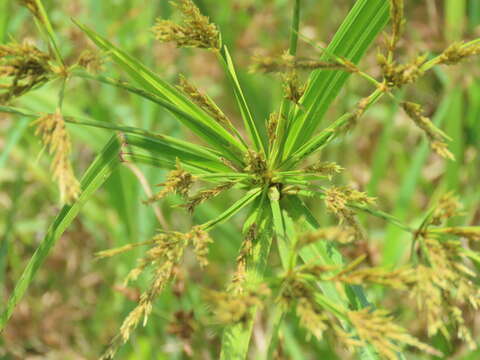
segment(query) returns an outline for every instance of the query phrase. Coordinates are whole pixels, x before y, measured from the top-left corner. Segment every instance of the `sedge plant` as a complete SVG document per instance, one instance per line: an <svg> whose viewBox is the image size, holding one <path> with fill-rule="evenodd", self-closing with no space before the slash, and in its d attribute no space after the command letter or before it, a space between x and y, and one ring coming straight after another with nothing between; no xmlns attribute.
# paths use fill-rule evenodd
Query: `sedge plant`
<svg viewBox="0 0 480 360"><path fill-rule="evenodd" d="M451 192L433 202L420 227L412 227L376 207L376 199L353 187L336 185L331 179L344 170L340 164L318 160L318 154L355 127L367 110L383 98L398 104L428 140L431 150L447 161L456 160L448 148L449 137L427 117L422 105L399 97L400 91L424 76L436 66L451 66L480 53L479 41L455 42L436 56L420 55L406 61L396 53L405 25L403 0L357 0L328 47L313 46L320 59L297 57L299 38L308 43L299 30L301 0L294 0L289 49L277 56L254 58L250 71L269 73L280 78L284 85L284 98L268 119L256 119L243 91L234 62L217 26L204 16L191 0L178 0L173 3L182 20L177 22L160 18L151 29L157 41L213 52L224 70L243 122L240 129L211 98L182 75L175 86L163 80L153 71L86 25L75 23L132 81L102 76L102 58L91 52L85 53L73 63L67 64L57 46L57 39L41 0L26 0L22 3L28 7L50 47L44 51L28 43L14 43L0 46L1 111L33 119L37 134L52 157L52 175L58 184L63 207L18 281L0 320L0 328L4 327L48 253L85 204L119 165L144 164L169 171L158 192L144 201L151 206L174 194L182 198L185 212L193 214L197 206L227 192L241 194L217 216L195 225L187 232L162 229L150 240L100 252L97 257L107 258L141 247L147 249L125 280L132 283L142 276L150 276L149 283L102 357L113 358L121 345L129 341L138 325L146 324L156 305L155 301L177 275L187 251L193 251L201 268L209 267L209 248L218 240L208 234L213 228L238 216L243 216L243 240L235 262L235 272L222 291L206 290L204 298L212 313L213 322L222 327L220 359L244 359L248 357L254 325L260 311L269 315L268 348L263 359L280 359L282 325L292 313L314 342L333 336L337 346L347 349L358 359L402 359L410 352L442 356L428 338L441 334L448 339L459 339L475 349L476 342L466 320L466 314L480 306L480 294L477 282L480 255L467 245L480 240L480 228L472 226L453 226L448 220L460 214L461 204ZM202 141L202 145L140 128L70 116L64 112L62 104L71 78L103 83L145 99L165 109ZM377 217L411 235L412 243L409 261L398 268L367 267L364 254L348 261L341 253L345 246L353 247L370 237L359 219L360 214ZM390 311L377 307L364 288L377 285L412 294L418 313L426 318L428 340L419 340L398 324ZM72 148L66 124L102 128L114 134L78 182L69 159ZM360 77L371 90L353 109L319 130L328 109L351 75ZM60 83L58 105L52 113L41 114L15 106L14 101L26 93L54 80ZM378 51L377 61L381 76L375 77L360 69L358 63L388 21L391 25ZM324 203L327 211L338 219L338 226L322 228L308 205L313 201ZM184 314L178 318L178 327L187 328L192 316ZM282 266L271 270L271 252L277 252Z"/></svg>

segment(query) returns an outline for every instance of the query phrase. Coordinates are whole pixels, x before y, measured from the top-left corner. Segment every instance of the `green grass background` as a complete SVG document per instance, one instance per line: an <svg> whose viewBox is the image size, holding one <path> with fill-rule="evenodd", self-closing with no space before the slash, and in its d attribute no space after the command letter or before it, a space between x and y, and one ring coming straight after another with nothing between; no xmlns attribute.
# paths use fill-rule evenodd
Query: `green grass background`
<svg viewBox="0 0 480 360"><path fill-rule="evenodd" d="M134 306L133 300L147 283L148 278L126 289L122 280L142 253L142 248L109 260L96 261L93 254L100 250L149 239L159 226L151 208L141 203L147 197L129 168L121 166L86 206L56 246L16 310L0 341L1 359L24 359L37 355L50 359L94 359L117 332L122 320ZM392 101L384 100L367 113L353 132L336 142L320 155L323 159L336 161L347 170L337 179L340 184L352 184L378 198L379 208L414 226L421 222L431 201L446 191L455 191L465 204L463 224L480 225L480 88L478 60L456 67L440 68L406 91L402 96L422 103L435 121L452 138L451 149L458 161L447 163L431 153L421 134ZM96 49L71 21L72 17L89 26L126 51L138 57L164 78L174 83L178 73L183 73L211 95L240 127L241 121L226 79L210 53L194 50L179 50L155 41L150 30L156 17L170 17L173 11L166 1L114 0L78 0L74 1L45 1L63 53L70 62L86 48ZM57 189L49 173L48 155L39 156L41 146L27 119L0 115L0 300L2 305L59 209ZM254 53L281 53L288 45L291 0L241 0L223 1L199 0L196 4L219 26L237 64L244 91L257 119L266 119L281 99L281 83L276 77L249 73L246 70ZM176 312L194 310L196 318L206 317L208 310L200 301L204 287L220 289L228 281L240 243L241 215L212 232L216 242L211 246L210 267L203 273L194 270L194 260L187 258L188 280L183 291L180 279L158 299L149 323L119 352L118 359L183 359L182 342L167 330ZM452 41L480 36L480 6L478 0L408 1L406 35L401 44L401 53L407 57L418 52L439 51ZM65 111L107 122L120 122L191 140L194 136L182 130L168 114L153 104L113 88L75 79L67 85ZM302 5L301 32L326 45L352 5L354 0L304 0ZM371 239L367 246L373 264L398 265L408 251L411 238L395 226L363 217ZM38 33L29 13L12 0L0 0L0 41L39 39ZM307 343L304 331L290 320L282 331L286 359L342 359L329 350L328 341ZM80 176L111 134L106 131L69 125L74 145L73 157L76 174ZM193 221L177 206L181 200L172 196L160 204L163 215L171 229L184 230L219 213L230 200L224 196L199 207ZM367 92L364 80L352 78L327 114L325 123L332 121L355 105ZM19 100L18 104L39 111L51 111L55 108L59 83L54 83ZM219 330L211 326L199 329L192 346L203 351L193 358L214 360L219 348ZM435 343L452 358L477 359L480 353L464 351L463 347L449 348L441 337ZM321 204L310 204L322 226L335 223ZM164 175L160 170L139 166L151 185L161 182ZM361 63L362 69L375 71L376 43ZM318 53L306 43L299 43L300 56L318 57ZM400 308L397 315L415 332L414 318ZM262 348L262 328L256 331L255 343L260 352ZM112 75L122 75L112 63L105 66ZM178 298L174 291L185 292ZM280 263L273 255L272 263Z"/></svg>

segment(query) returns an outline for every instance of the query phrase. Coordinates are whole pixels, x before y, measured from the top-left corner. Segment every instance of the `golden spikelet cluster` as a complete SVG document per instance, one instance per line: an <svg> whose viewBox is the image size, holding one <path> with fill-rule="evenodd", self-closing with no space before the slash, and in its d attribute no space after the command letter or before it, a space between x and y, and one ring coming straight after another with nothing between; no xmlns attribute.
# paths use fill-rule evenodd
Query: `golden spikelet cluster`
<svg viewBox="0 0 480 360"><path fill-rule="evenodd" d="M225 325L240 323L245 324L250 319L253 309L263 305L265 301L270 295L271 291L265 284L261 284L251 289L246 289L240 293L209 291L206 296L213 309L215 323Z"/></svg>
<svg viewBox="0 0 480 360"><path fill-rule="evenodd" d="M398 64L394 61L389 59L383 54L378 54L377 61L382 70L386 85L390 88L400 88L408 84L414 83L423 73L420 67L426 62L426 57L422 56L418 56L411 62L403 64Z"/></svg>
<svg viewBox="0 0 480 360"><path fill-rule="evenodd" d="M21 44L11 43L13 44L0 45L0 77L9 81L0 84L0 104L5 103L15 97L20 96L39 85L45 83L53 71L50 64L51 58L48 53L43 52L31 44L25 42Z"/></svg>
<svg viewBox="0 0 480 360"><path fill-rule="evenodd" d="M191 197L189 197L187 203L184 205L190 213L193 213L196 207L202 203L213 198L226 191L232 188L235 184L235 182L227 182L210 189L203 190Z"/></svg>
<svg viewBox="0 0 480 360"><path fill-rule="evenodd" d="M48 151L53 157L51 167L54 179L58 182L60 193L60 198L62 203L70 203L77 198L80 192L80 185L74 174L69 158L71 151L71 147L70 138L65 126L65 122L59 110L54 113L45 115L35 121L36 127L37 125L35 134L41 137L43 144L47 147Z"/></svg>
<svg viewBox="0 0 480 360"><path fill-rule="evenodd" d="M475 44L468 46L465 45L464 42L456 42L451 44L448 48L444 50L439 59L439 64L452 65L458 64L460 62L470 57L475 56L480 54L480 45Z"/></svg>
<svg viewBox="0 0 480 360"><path fill-rule="evenodd" d="M190 0L179 0L171 3L180 10L183 16L183 24L178 24L172 21L159 19L153 29L156 39L165 42L173 42L179 47L190 47L201 48L218 51L221 46L220 34L215 24L210 23L209 18L201 14L199 8Z"/></svg>
<svg viewBox="0 0 480 360"><path fill-rule="evenodd" d="M325 189L325 198L324 200L328 210L335 214L339 218L341 223L343 223L355 230L356 239L364 239L365 237L364 232L357 220L356 220L354 211L347 206L350 204L357 204L366 205L373 204L376 199L369 197L364 193L348 187L334 187L336 186Z"/></svg>
<svg viewBox="0 0 480 360"><path fill-rule="evenodd" d="M329 227L321 228L317 230L303 234L299 239L297 243L297 248L300 248L316 242L321 240L332 241L336 242L340 244L349 244L355 240L355 232L352 228L348 227L343 227L338 226L334 227Z"/></svg>
<svg viewBox="0 0 480 360"><path fill-rule="evenodd" d="M313 174L322 176L326 176L329 180L330 179L335 175L339 173L343 170L343 168L337 164L333 162L325 162L320 161L308 166L304 169L305 172Z"/></svg>
<svg viewBox="0 0 480 360"><path fill-rule="evenodd" d="M247 259L251 254L253 250L253 244L257 236L257 228L256 224L252 224L247 230L245 235L238 255L236 259L236 269L234 274L230 285L228 290L235 294L243 292L246 276L247 263Z"/></svg>
<svg viewBox="0 0 480 360"><path fill-rule="evenodd" d="M185 198L188 198L188 194L194 182L195 178L189 173L184 170L181 165L179 160L177 158L176 169L169 172L167 176L167 181L163 183L158 184L158 186L163 186L163 189L152 197L147 200L146 203L151 203L162 199L166 196L171 193L175 193Z"/></svg>
<svg viewBox="0 0 480 360"><path fill-rule="evenodd" d="M323 334L329 327L328 320L329 320L327 315L321 308L308 298L302 297L297 300L297 303L295 308L296 314L298 317L300 325L310 332L316 339L320 340L323 338Z"/></svg>
<svg viewBox="0 0 480 360"><path fill-rule="evenodd" d="M458 337L467 342L472 349L476 347L468 328L464 323L464 310L468 308L475 310L480 309L480 290L474 281L476 274L466 264L462 257L461 244L455 240L443 240L432 238L428 238L423 241L428 261L427 265L419 265L416 270L417 278L411 294L416 298L418 308L425 313L428 326L428 332L431 337L440 331L449 338L448 324L452 323L456 326Z"/></svg>
<svg viewBox="0 0 480 360"><path fill-rule="evenodd" d="M404 267L390 271L386 269L377 267L369 267L358 269L354 266L341 271L330 279L332 280L346 283L359 285L364 284L377 284L403 290L408 289L409 285L415 282L416 278L414 269L408 267Z"/></svg>
<svg viewBox="0 0 480 360"><path fill-rule="evenodd" d="M248 70L252 73L280 73L289 72L293 70L308 71L319 69L342 70L353 72L351 66L350 67L339 61L331 62L308 59L303 59L297 58L287 52L286 52L281 56L261 56L257 55L252 58L252 64Z"/></svg>
<svg viewBox="0 0 480 360"><path fill-rule="evenodd" d="M275 112L274 112L269 115L269 117L267 121L267 133L270 145L271 143L272 145L276 138L276 134L279 118L279 113Z"/></svg>
<svg viewBox="0 0 480 360"><path fill-rule="evenodd" d="M300 101L306 90L306 86L300 82L300 80L296 71L291 71L283 75L284 86L283 84L284 92L284 98L298 105Z"/></svg>
<svg viewBox="0 0 480 360"><path fill-rule="evenodd" d="M422 107L418 104L411 102L402 102L402 106L407 114L414 122L419 128L423 130L429 141L431 146L432 150L442 157L446 159L454 160L454 156L448 149L447 143L445 141L449 139L447 135L445 134L433 124L429 118L424 116Z"/></svg>
<svg viewBox="0 0 480 360"><path fill-rule="evenodd" d="M245 166L244 171L253 175L261 182L267 182L270 180L270 176L268 172L268 167L266 162L265 157L262 153L253 151L249 149L246 153L245 158L246 168Z"/></svg>
<svg viewBox="0 0 480 360"><path fill-rule="evenodd" d="M349 321L351 322L357 333L360 341L349 343L358 346L365 346L369 344L373 345L380 355L384 358L390 360L398 360L398 354L401 350L401 345L406 345L414 347L424 352L435 355L441 356L441 353L410 335L405 329L393 322L393 317L385 310L378 309L376 310L370 310L368 307L357 311L350 311L347 313ZM348 337L346 334L341 337Z"/></svg>
<svg viewBox="0 0 480 360"><path fill-rule="evenodd" d="M403 27L405 22L404 15L404 0L390 0L390 15L392 31L389 41L389 51L391 52L395 51L398 42L403 31Z"/></svg>
<svg viewBox="0 0 480 360"><path fill-rule="evenodd" d="M185 93L192 101L198 105L215 119L222 125L231 128L232 126L231 122L221 110L213 101L212 99L205 94L203 94L192 84L187 81L185 77L181 75L179 79L179 84L177 87Z"/></svg>
<svg viewBox="0 0 480 360"><path fill-rule="evenodd" d="M94 52L89 50L86 50L82 52L77 61L78 65L86 69L89 73L96 74L100 72L101 72L103 64L103 60L98 54Z"/></svg>
<svg viewBox="0 0 480 360"><path fill-rule="evenodd" d="M315 302L313 288L307 282L302 275L309 274L317 275L325 270L323 267L319 267L314 265L310 266L306 265L294 271L287 273L281 285L278 300L281 307L288 311L293 308L299 319L300 325L319 340L323 338L323 333L329 328L328 323L329 319L327 313Z"/></svg>
<svg viewBox="0 0 480 360"><path fill-rule="evenodd" d="M153 307L153 301L163 290L168 283L175 275L182 259L187 246L192 245L196 256L200 266L207 266L208 245L213 241L206 231L197 226L187 233L173 232L160 233L153 238L151 242L147 242L153 246L139 262L136 268L132 269L126 278L126 282L134 281L149 267L153 268L153 277L149 287L146 291L141 294L140 299L137 305L129 314L122 324L120 331L120 336L117 341L113 341L110 347L102 358L111 358L115 353L117 348L128 340L132 332L138 325L142 321L145 326ZM129 250L134 246L126 246L109 252L103 252L99 255L110 256Z"/></svg>

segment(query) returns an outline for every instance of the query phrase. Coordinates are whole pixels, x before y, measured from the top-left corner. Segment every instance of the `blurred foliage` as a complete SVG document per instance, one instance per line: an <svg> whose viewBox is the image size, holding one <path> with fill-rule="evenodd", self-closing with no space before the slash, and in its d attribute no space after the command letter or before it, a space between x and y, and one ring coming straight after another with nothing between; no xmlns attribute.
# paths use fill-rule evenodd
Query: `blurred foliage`
<svg viewBox="0 0 480 360"><path fill-rule="evenodd" d="M78 218L58 243L37 276L26 296L18 306L0 341L1 359L92 359L102 352L138 299L140 291L136 286L123 286L123 280L142 253L141 249L106 260L95 261L94 252L150 239L159 225L152 208L143 204L148 195L129 167L121 167L84 208ZM458 161L449 164L428 151L428 146L405 113L389 100L383 100L366 115L347 139L336 142L321 154L323 160L333 161L350 170L337 177L338 184L350 185L376 197L380 208L417 227L433 200L447 190L457 193L464 203L463 218L454 220L463 224L480 225L480 70L476 59L451 69L437 68L435 74L424 78L414 87L407 89L405 95L425 105L426 111L452 139L451 148ZM210 53L176 49L173 45L156 42L150 30L157 17L168 18L173 14L167 1L107 0L52 1L45 2L67 63L75 61L84 50L98 51L71 21L70 16L89 25L123 49L139 58L164 78L175 82L179 73L185 74L212 97L236 125L242 123L227 87L227 80ZM48 162L33 128L22 118L0 114L0 295L3 303L59 208L57 188L50 174ZM149 323L119 353L119 359L214 359L219 348L216 326L203 326L196 320L206 318L208 310L198 305L204 286L220 290L235 269L235 260L241 240L239 219L214 229L212 236L218 239L210 251L211 265L201 274L188 253L186 264L174 283L158 299ZM219 26L241 70L239 76L256 118L267 120L281 98L281 80L265 74L248 74L246 70L254 55L278 54L288 47L291 0L235 0L229 1L197 0L198 7ZM151 103L114 88L75 79L69 82L64 105L69 114L89 117L108 122L116 121L175 136L191 139L166 112ZM402 56L413 56L412 49L440 51L454 39L480 37L480 8L477 0L465 1L464 8L454 9L451 1L426 0L408 2L406 35L399 45ZM374 219L365 223L371 239L347 250L350 258L366 252L371 265L399 263L408 254L411 239L396 227ZM320 44L327 44L354 0L304 0L300 32ZM348 354L336 355L331 352L328 338L320 342L312 340L307 348L305 332L294 321L285 322L279 359L347 358ZM30 15L16 1L0 0L0 41L5 43L11 38L32 40L43 46ZM104 130L67 125L73 142L72 154L75 173L80 175L110 136ZM352 78L327 114L330 121L352 108L366 93L363 79ZM398 294L379 291L371 293L374 298L398 310L397 315L415 336L424 339L423 326L408 309L408 299L398 306ZM20 99L21 105L40 112L53 111L60 83L53 83ZM191 228L191 219L185 213L178 198L170 197L161 204L160 213L170 228L183 231ZM462 345L450 347L442 336L438 336L433 344L454 359L478 359L480 352L470 352ZM195 222L204 221L219 213L227 199L222 196L199 206L195 215ZM254 330L255 351L265 351L266 323L261 321ZM336 220L328 214L323 204L312 202L311 206L323 226L333 225ZM140 170L152 185L163 181L165 173L139 165ZM300 41L299 56L316 57L316 49ZM362 60L362 69L375 68L375 50ZM477 339L480 331L478 313L468 319ZM201 345L203 352L190 355Z"/></svg>

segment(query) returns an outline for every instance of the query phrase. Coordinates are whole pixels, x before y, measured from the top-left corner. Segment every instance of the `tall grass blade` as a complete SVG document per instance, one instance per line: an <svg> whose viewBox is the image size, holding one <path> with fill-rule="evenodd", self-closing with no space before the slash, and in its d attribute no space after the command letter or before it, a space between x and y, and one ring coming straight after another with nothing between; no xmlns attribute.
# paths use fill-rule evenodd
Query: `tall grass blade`
<svg viewBox="0 0 480 360"><path fill-rule="evenodd" d="M16 283L15 287L4 309L0 318L0 331L2 331L13 312L16 306L26 292L38 269L42 264L57 241L78 214L82 207L90 198L93 194L108 178L119 162L120 141L114 135L88 168L81 181L81 186L82 190L80 196L73 204L64 206L50 227L45 237L29 261L21 276Z"/></svg>
<svg viewBox="0 0 480 360"><path fill-rule="evenodd" d="M301 101L301 105L292 118L284 153L285 158L307 141L320 123L325 113L350 75L343 71L327 71L317 70L312 73L304 96ZM353 62L358 63L372 42L385 25L389 16L388 12L389 8L388 1L384 0L358 0L340 27L327 49L328 53L343 57ZM328 56L324 55L321 60L328 60Z"/></svg>
<svg viewBox="0 0 480 360"><path fill-rule="evenodd" d="M99 35L84 25L80 24L76 22L77 26L88 35L95 44L107 52L117 64L145 90L154 94L158 97L167 102L172 104L179 111L189 116L187 122L184 116L178 117L182 122L205 141L223 150L230 159L237 162L241 162L242 158L242 154L245 149L243 145L211 117L195 104L184 96L179 90L164 81L140 62ZM178 112L173 113L178 116Z"/></svg>

